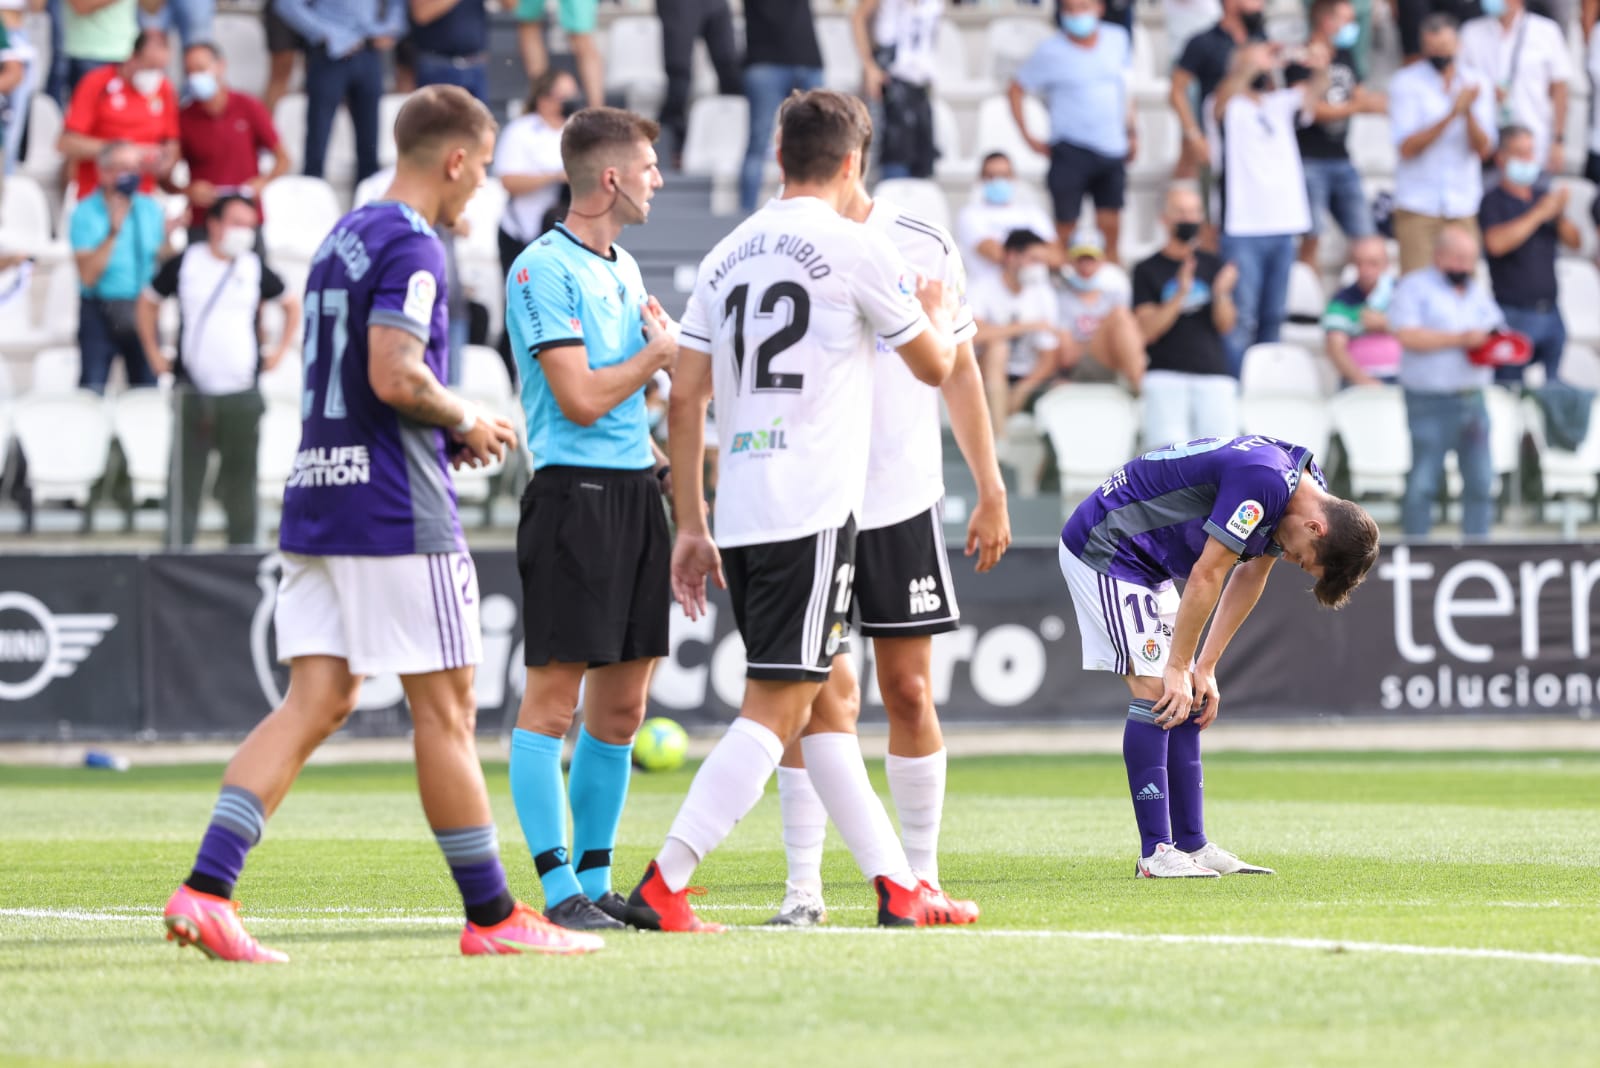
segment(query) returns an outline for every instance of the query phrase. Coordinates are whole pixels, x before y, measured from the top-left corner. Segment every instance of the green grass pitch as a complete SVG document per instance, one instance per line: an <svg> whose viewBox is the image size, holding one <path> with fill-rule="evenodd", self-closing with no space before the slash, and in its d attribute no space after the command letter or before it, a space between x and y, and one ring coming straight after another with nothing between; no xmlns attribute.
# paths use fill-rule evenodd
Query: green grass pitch
<svg viewBox="0 0 1600 1068"><path fill-rule="evenodd" d="M294 957L287 968L222 966L162 941L159 908L192 859L218 780L217 767L141 768L126 774L0 768L0 1062L178 1065L828 1065L1204 1063L1235 1065L1595 1065L1600 991L1600 756L1594 755L1218 755L1208 760L1209 826L1218 843L1278 869L1277 877L1153 883L1131 877L1137 842L1119 760L1103 757L953 759L944 835L944 884L984 907L976 930L872 931L872 896L831 831L826 872L830 929L808 933L738 929L723 937L615 935L601 955L575 960L458 957L455 889L424 825L408 766L310 768L268 829L238 891L251 931ZM699 872L708 917L757 925L781 897L783 866L774 790ZM618 852L617 879L625 893L659 844L690 778L688 772L635 777ZM537 903L537 884L514 818L503 765L489 770L513 890Z"/></svg>

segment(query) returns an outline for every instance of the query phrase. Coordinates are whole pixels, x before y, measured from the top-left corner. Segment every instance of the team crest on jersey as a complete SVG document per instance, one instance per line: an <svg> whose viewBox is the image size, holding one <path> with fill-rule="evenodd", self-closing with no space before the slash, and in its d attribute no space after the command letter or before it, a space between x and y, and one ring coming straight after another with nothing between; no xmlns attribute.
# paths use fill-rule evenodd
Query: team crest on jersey
<svg viewBox="0 0 1600 1068"><path fill-rule="evenodd" d="M1262 505L1256 500L1245 500L1237 509L1226 525L1227 531L1242 540L1247 539L1262 519L1264 512Z"/></svg>
<svg viewBox="0 0 1600 1068"><path fill-rule="evenodd" d="M413 273L408 280L403 312L407 318L419 323L426 324L431 323L437 291L437 282L432 273L425 270L420 270Z"/></svg>
<svg viewBox="0 0 1600 1068"><path fill-rule="evenodd" d="M773 420L772 428L747 432L735 432L729 453L736 454L747 453L762 454L787 450L786 431L781 428L781 418Z"/></svg>
<svg viewBox="0 0 1600 1068"><path fill-rule="evenodd" d="M1159 661L1161 656L1161 648L1159 643L1153 638L1147 638L1140 649L1141 654L1148 662L1153 664Z"/></svg>

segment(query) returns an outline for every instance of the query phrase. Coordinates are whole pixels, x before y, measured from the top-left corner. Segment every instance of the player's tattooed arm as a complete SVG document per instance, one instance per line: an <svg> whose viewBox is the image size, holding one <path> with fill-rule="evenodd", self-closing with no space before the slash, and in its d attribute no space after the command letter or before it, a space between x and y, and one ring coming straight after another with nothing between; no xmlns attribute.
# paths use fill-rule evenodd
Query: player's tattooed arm
<svg viewBox="0 0 1600 1068"><path fill-rule="evenodd" d="M442 385L424 362L425 343L407 330L375 324L369 328L369 378L374 392L379 399L412 421L440 427L454 427L462 423L467 413L467 405Z"/></svg>

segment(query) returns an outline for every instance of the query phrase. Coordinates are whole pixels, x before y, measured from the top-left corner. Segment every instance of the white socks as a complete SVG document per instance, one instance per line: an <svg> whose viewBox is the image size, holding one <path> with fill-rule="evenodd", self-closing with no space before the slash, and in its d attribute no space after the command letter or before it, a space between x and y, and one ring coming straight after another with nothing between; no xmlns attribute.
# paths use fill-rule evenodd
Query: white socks
<svg viewBox="0 0 1600 1068"><path fill-rule="evenodd" d="M734 720L696 774L656 862L667 887L674 892L683 890L701 860L725 839L739 821L759 802L766 784L784 753L784 744L770 729L742 716Z"/></svg>
<svg viewBox="0 0 1600 1068"><path fill-rule="evenodd" d="M937 888L939 881L937 853L947 776L947 751L942 748L935 753L922 757L886 756L886 772L891 795L896 806L901 828L901 839L908 861L916 874Z"/></svg>
<svg viewBox="0 0 1600 1068"><path fill-rule="evenodd" d="M801 740L810 781L867 880L882 875L906 888L916 888L917 881L883 805L871 787L856 734L836 732L810 735Z"/></svg>
<svg viewBox="0 0 1600 1068"><path fill-rule="evenodd" d="M806 770L780 766L777 771L783 828L783 834L788 870L787 882L791 888L808 891L820 897L822 890L820 871L828 814Z"/></svg>

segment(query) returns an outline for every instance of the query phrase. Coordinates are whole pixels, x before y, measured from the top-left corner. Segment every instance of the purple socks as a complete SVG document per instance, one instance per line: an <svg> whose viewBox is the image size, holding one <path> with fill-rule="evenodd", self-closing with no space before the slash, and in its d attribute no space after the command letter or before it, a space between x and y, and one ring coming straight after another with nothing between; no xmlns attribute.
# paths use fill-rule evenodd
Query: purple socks
<svg viewBox="0 0 1600 1068"><path fill-rule="evenodd" d="M1153 702L1133 699L1129 706L1123 741L1123 753L1134 810L1142 840L1142 855L1149 858L1161 843L1175 844L1177 848L1190 853L1206 845L1203 814L1203 773L1200 748L1200 729L1192 719L1168 731L1154 724Z"/></svg>
<svg viewBox="0 0 1600 1068"><path fill-rule="evenodd" d="M243 868L248 852L261 838L266 817L263 804L252 792L236 786L224 785L221 789L189 878L184 882L194 890L230 899Z"/></svg>
<svg viewBox="0 0 1600 1068"><path fill-rule="evenodd" d="M1207 844L1203 814L1203 772L1201 760L1201 730L1191 718L1168 732L1168 770L1171 787L1169 802L1173 832L1177 848L1186 852L1194 852Z"/></svg>

